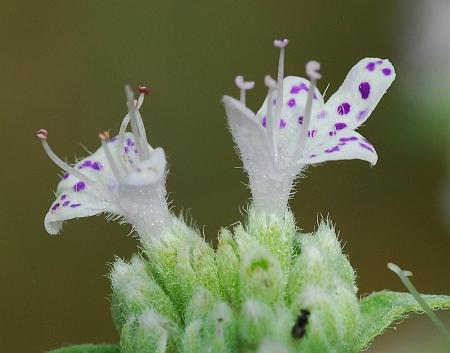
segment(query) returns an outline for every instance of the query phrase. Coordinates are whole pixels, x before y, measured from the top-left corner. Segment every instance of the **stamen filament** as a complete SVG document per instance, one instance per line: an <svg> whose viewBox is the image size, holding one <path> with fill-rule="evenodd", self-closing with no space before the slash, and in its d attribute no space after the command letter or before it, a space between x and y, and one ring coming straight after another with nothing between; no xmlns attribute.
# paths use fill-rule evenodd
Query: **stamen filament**
<svg viewBox="0 0 450 353"><path fill-rule="evenodd" d="M297 151L299 151L304 158L304 151L305 147L308 137L309 128L311 120L311 116L314 94L316 87L316 81L322 77L319 72L320 68L320 63L316 61L309 61L306 65L306 75L310 78L310 82L304 116L303 125L300 135L299 143Z"/></svg>
<svg viewBox="0 0 450 353"><path fill-rule="evenodd" d="M446 328L444 324L433 311L428 305L417 290L407 276L412 276L412 273L408 271L404 271L397 265L392 263L388 263L387 267L397 275L407 289L422 308L425 313L427 314L430 319L447 338L450 342L450 331Z"/></svg>
<svg viewBox="0 0 450 353"><path fill-rule="evenodd" d="M41 129L36 132L36 136L40 139L44 150L50 159L60 168L66 172L71 174L78 178L85 183L98 190L98 191L105 192L105 188L103 187L92 179L82 173L69 165L57 156L53 151L49 145L47 141L48 133L45 129Z"/></svg>
<svg viewBox="0 0 450 353"><path fill-rule="evenodd" d="M125 133L127 128L130 121L129 115L127 114L122 121L119 131L118 138L118 142L120 150L120 154L122 157L122 161L125 168L129 173L132 169L132 167L130 163L127 155L124 150L125 138Z"/></svg>
<svg viewBox="0 0 450 353"><path fill-rule="evenodd" d="M146 159L146 155L143 147L141 144L140 129L137 121L136 106L134 102L133 92L128 85L125 88L127 97L128 105L128 114L130 118L131 129L135 139L136 146L140 160Z"/></svg>
<svg viewBox="0 0 450 353"><path fill-rule="evenodd" d="M109 132L106 131L99 134L99 139L100 137L102 147L105 153L105 155L107 159L113 173L118 182L120 182L122 178L122 176L117 167L115 162L113 158L107 142L108 142L109 138Z"/></svg>
<svg viewBox="0 0 450 353"><path fill-rule="evenodd" d="M245 107L246 103L246 91L254 88L255 81L244 81L244 77L240 75L235 77L235 82L236 86L241 89L240 90L240 101Z"/></svg>
<svg viewBox="0 0 450 353"><path fill-rule="evenodd" d="M274 90L276 89L277 85L276 81L271 78L270 75L266 75L264 81L265 84L268 88L268 99L266 109L267 107L266 114L266 118L267 130L273 151L274 158L276 164L278 161L278 150L276 146L276 143L278 131L277 121L273 118L272 111L273 105L272 103Z"/></svg>
<svg viewBox="0 0 450 353"><path fill-rule="evenodd" d="M287 39L282 40L275 40L273 43L274 46L279 48L280 50L278 66L277 83L277 89L276 106L275 119L276 123L280 123L283 100L283 89L284 67L285 47L288 43ZM278 135L276 132L273 136L274 151L278 151ZM276 153L276 161L278 164L278 153ZM273 104L271 100L270 104Z"/></svg>

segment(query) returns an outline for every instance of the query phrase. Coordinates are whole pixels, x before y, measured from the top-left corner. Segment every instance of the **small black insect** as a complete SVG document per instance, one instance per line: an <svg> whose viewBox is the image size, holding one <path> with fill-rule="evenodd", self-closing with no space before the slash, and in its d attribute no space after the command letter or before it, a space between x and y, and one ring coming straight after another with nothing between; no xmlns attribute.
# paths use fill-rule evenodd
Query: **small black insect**
<svg viewBox="0 0 450 353"><path fill-rule="evenodd" d="M297 317L296 322L292 328L291 333L292 337L295 339L300 339L304 336L306 328L306 326L308 322L308 318L310 314L310 311L306 309L301 309L300 313L301 314Z"/></svg>

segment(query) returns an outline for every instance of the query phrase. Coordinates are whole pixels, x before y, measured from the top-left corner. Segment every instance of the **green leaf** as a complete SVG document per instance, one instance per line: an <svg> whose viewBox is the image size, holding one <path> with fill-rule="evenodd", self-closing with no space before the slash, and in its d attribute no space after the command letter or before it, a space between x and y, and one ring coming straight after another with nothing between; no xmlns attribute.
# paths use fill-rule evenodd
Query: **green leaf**
<svg viewBox="0 0 450 353"><path fill-rule="evenodd" d="M120 349L119 345L109 344L83 344L81 345L77 345L65 347L50 351L49 353L120 353Z"/></svg>
<svg viewBox="0 0 450 353"><path fill-rule="evenodd" d="M350 351L354 352L358 352L368 347L374 338L381 333L393 323L398 321L407 317L409 313L421 313L423 312L420 306L410 293L402 293L387 291L382 291L373 293L361 299L360 306L362 318L361 328L354 345ZM442 295L421 295L432 310L446 309L450 309L450 296Z"/></svg>

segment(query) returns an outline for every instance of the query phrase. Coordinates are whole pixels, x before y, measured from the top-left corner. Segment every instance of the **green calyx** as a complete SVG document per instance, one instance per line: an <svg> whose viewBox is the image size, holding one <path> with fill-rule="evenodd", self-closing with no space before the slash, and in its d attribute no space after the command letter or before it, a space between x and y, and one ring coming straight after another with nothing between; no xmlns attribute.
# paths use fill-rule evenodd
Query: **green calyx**
<svg viewBox="0 0 450 353"><path fill-rule="evenodd" d="M112 299L113 317L120 334L120 352L125 353L253 353L288 353L359 352L367 348L370 343L389 326L414 312L421 312L421 307L410 294L385 291L375 293L363 298L358 298L354 271L342 249L333 227L324 220L313 234L301 234L296 227L292 214L288 212L282 216L258 214L250 210L246 224L220 231L217 251L207 244L199 232L178 220L165 240L145 245L143 253L126 262L117 258L110 275L113 290ZM423 299L433 309L450 309L450 296L424 295ZM105 346L104 350L67 350L67 352L106 353L119 351L117 346Z"/></svg>

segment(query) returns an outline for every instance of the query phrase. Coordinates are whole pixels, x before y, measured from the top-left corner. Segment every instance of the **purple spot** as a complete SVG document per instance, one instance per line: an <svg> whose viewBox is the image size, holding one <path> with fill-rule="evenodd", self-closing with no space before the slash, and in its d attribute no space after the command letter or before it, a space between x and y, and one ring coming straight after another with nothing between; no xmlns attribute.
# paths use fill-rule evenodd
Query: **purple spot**
<svg viewBox="0 0 450 353"><path fill-rule="evenodd" d="M68 206L70 203L69 199L68 201L66 201L61 205L64 207Z"/></svg>
<svg viewBox="0 0 450 353"><path fill-rule="evenodd" d="M346 126L347 128L347 124L343 123L336 123L335 126L336 130L341 130L345 128Z"/></svg>
<svg viewBox="0 0 450 353"><path fill-rule="evenodd" d="M296 105L296 102L294 98L291 98L287 103L288 106L292 108L293 107Z"/></svg>
<svg viewBox="0 0 450 353"><path fill-rule="evenodd" d="M77 168L82 169L87 167L91 167L92 163L92 161L88 160L85 161Z"/></svg>
<svg viewBox="0 0 450 353"><path fill-rule="evenodd" d="M363 110L358 113L358 117L357 118L358 120L362 120L366 118L368 113L368 112L367 108L366 110Z"/></svg>
<svg viewBox="0 0 450 353"><path fill-rule="evenodd" d="M317 156L318 155L312 154L309 156L309 158L313 158Z"/></svg>
<svg viewBox="0 0 450 353"><path fill-rule="evenodd" d="M374 62L370 62L366 65L366 69L370 71L374 71L376 63Z"/></svg>
<svg viewBox="0 0 450 353"><path fill-rule="evenodd" d="M309 90L305 83L301 83L298 85L293 85L291 88L290 93L292 94L296 94L300 92L302 90L309 91Z"/></svg>
<svg viewBox="0 0 450 353"><path fill-rule="evenodd" d="M275 97L272 102L273 105L276 105L276 101L277 102Z"/></svg>
<svg viewBox="0 0 450 353"><path fill-rule="evenodd" d="M59 208L60 204L59 203L55 203L51 208L52 211L54 212L55 211Z"/></svg>
<svg viewBox="0 0 450 353"><path fill-rule="evenodd" d="M336 135L336 131L329 131L328 135L329 133L329 136L335 136Z"/></svg>
<svg viewBox="0 0 450 353"><path fill-rule="evenodd" d="M262 126L265 128L267 127L267 118L268 117L264 116L261 121Z"/></svg>
<svg viewBox="0 0 450 353"><path fill-rule="evenodd" d="M367 99L369 97L370 91L371 88L369 83L367 82L362 82L359 86L359 90L361 94L362 99Z"/></svg>
<svg viewBox="0 0 450 353"><path fill-rule="evenodd" d="M299 116L301 117L298 117L298 124L301 125L303 124L304 117L303 116Z"/></svg>
<svg viewBox="0 0 450 353"><path fill-rule="evenodd" d="M127 146L134 146L135 145L134 141L130 138L128 138L126 142L127 144Z"/></svg>
<svg viewBox="0 0 450 353"><path fill-rule="evenodd" d="M286 127L286 121L284 119L280 119L279 123L279 127L282 129Z"/></svg>
<svg viewBox="0 0 450 353"><path fill-rule="evenodd" d="M124 147L124 151L127 155L130 149L128 146L126 146Z"/></svg>
<svg viewBox="0 0 450 353"><path fill-rule="evenodd" d="M338 106L337 111L339 115L345 115L349 113L350 111L350 104L346 102L345 102Z"/></svg>
<svg viewBox="0 0 450 353"><path fill-rule="evenodd" d="M370 152L374 152L373 148L367 144L363 143L359 143L360 146L365 149L369 150Z"/></svg>
<svg viewBox="0 0 450 353"><path fill-rule="evenodd" d="M63 174L62 179L67 179L68 178L70 174L66 172L66 173Z"/></svg>
<svg viewBox="0 0 450 353"><path fill-rule="evenodd" d="M309 130L308 133L308 137L310 138L314 138L315 135L317 131L315 130Z"/></svg>
<svg viewBox="0 0 450 353"><path fill-rule="evenodd" d="M64 194L60 196L62 197L59 199L64 200L68 197L66 196L68 195Z"/></svg>
<svg viewBox="0 0 450 353"><path fill-rule="evenodd" d="M343 146L347 144L345 142L341 142L337 144L340 146Z"/></svg>
<svg viewBox="0 0 450 353"><path fill-rule="evenodd" d="M116 142L114 141L118 140L118 136L117 135L113 137L107 142Z"/></svg>
<svg viewBox="0 0 450 353"><path fill-rule="evenodd" d="M383 60L379 60L378 59L377 64L382 64L383 62Z"/></svg>
<svg viewBox="0 0 450 353"><path fill-rule="evenodd" d="M339 138L339 141L344 142L348 142L358 140L358 138L354 136L350 136L352 137L343 137Z"/></svg>
<svg viewBox="0 0 450 353"><path fill-rule="evenodd" d="M325 153L330 153L335 152L340 150L339 146L337 145L329 149L325 150Z"/></svg>
<svg viewBox="0 0 450 353"><path fill-rule="evenodd" d="M83 191L86 187L85 183L81 181L77 183L73 186L74 191L77 192Z"/></svg>
<svg viewBox="0 0 450 353"><path fill-rule="evenodd" d="M102 169L102 164L101 166L100 162L94 162L93 164L92 162L91 168L95 170L97 170L97 171Z"/></svg>
<svg viewBox="0 0 450 353"><path fill-rule="evenodd" d="M75 203L77 204L73 204L69 207L74 208L81 206L81 204L79 203Z"/></svg>
<svg viewBox="0 0 450 353"><path fill-rule="evenodd" d="M386 68L382 69L383 74L386 76L387 76L391 75L392 71L390 68Z"/></svg>

